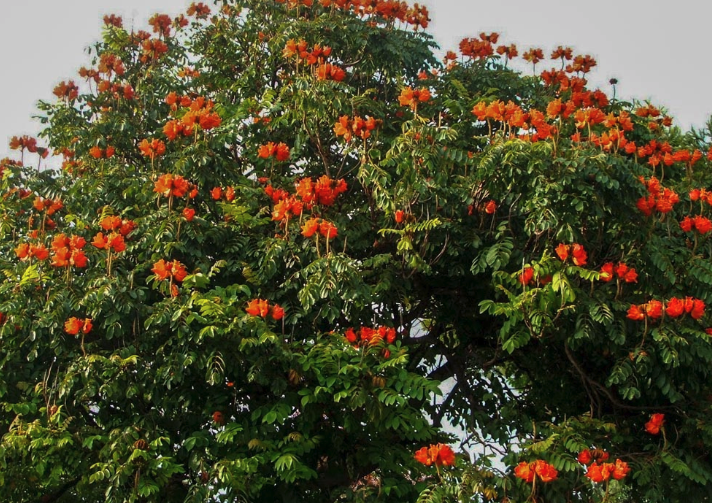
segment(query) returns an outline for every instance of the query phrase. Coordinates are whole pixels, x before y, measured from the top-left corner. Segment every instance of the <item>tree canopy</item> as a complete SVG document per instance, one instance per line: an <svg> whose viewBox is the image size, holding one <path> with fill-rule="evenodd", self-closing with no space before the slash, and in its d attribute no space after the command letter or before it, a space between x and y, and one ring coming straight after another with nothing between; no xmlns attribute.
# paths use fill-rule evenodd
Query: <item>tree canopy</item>
<svg viewBox="0 0 712 503"><path fill-rule="evenodd" d="M40 103L42 138L13 137L17 158L2 160L0 189L0 496L8 502L407 501L609 502L710 501L712 490L712 325L706 305L712 301L711 130L683 132L654 104L617 100L614 93L588 88L586 78L597 62L566 47L522 52L487 33L461 41L458 53L438 54L423 7L392 0L218 0L212 7L196 2L179 18L156 14L145 31L127 30L118 16L105 16L103 39L91 47L91 64L55 88L56 102Z"/></svg>

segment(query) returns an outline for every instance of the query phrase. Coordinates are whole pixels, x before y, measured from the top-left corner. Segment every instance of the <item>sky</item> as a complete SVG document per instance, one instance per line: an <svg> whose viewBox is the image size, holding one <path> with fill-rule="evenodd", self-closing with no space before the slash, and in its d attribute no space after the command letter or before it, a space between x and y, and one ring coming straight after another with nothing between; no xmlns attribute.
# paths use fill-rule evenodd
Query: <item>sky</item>
<svg viewBox="0 0 712 503"><path fill-rule="evenodd" d="M429 30L444 50L456 49L460 39L494 31L500 33L500 43L517 43L520 54L532 47L541 47L547 54L558 45L571 46L577 54L591 54L599 63L589 80L609 93L609 78L618 78L617 97L627 99L652 100L654 105L665 107L678 125L684 129L704 127L712 111L712 66L707 63L709 42L707 36L712 5L694 0L667 2L660 0L599 0L585 3L579 0L517 0L480 2L476 0L419 0L429 8L432 21ZM115 13L122 15L126 27L146 28L147 19L156 11L173 15L185 10L190 0L28 0L21 2L7 2L0 17L0 63L4 69L0 82L0 158L12 155L6 146L11 136L25 134L36 135L41 125L32 119L38 100L52 100L53 87L61 81L77 77L76 71L90 62L85 49L100 37L103 14Z"/></svg>

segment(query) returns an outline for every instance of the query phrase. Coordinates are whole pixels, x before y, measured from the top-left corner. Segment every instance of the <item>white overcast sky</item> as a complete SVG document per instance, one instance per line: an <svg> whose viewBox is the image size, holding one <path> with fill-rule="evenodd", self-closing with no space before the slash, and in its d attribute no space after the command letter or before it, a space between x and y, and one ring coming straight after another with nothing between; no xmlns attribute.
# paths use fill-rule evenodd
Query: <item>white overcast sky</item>
<svg viewBox="0 0 712 503"><path fill-rule="evenodd" d="M432 23L429 29L443 49L456 49L460 38L477 36L481 32L499 31L501 43L517 43L521 53L529 47L542 47L547 54L558 45L572 46L576 53L593 55L599 62L591 80L609 92L607 82L612 77L619 79L618 96L624 98L651 99L655 105L666 107L678 124L684 128L703 126L712 112L712 73L710 61L709 23L712 5L705 0L598 0L594 3L575 0L516 0L483 2L474 0L420 0L430 8ZM114 13L123 15L125 25L145 28L147 19L156 11L174 15L184 10L191 1L181 0L26 0L3 2L0 18L0 60L3 70L0 81L0 158L9 155L7 144L11 136L18 134L36 134L40 125L31 119L38 99L52 100L52 89L59 81L76 77L76 70L89 61L84 48L99 38L103 14Z"/></svg>

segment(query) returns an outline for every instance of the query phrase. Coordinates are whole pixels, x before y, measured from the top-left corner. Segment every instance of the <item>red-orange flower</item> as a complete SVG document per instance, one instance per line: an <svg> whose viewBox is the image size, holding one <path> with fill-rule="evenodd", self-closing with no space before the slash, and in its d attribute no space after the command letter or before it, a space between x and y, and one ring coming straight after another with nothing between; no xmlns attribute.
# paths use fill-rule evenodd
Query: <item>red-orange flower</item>
<svg viewBox="0 0 712 503"><path fill-rule="evenodd" d="M414 457L417 461L426 465L427 466L434 464L438 466L451 466L455 464L455 453L449 446L441 443L433 444L428 447L423 447L416 452Z"/></svg>
<svg viewBox="0 0 712 503"><path fill-rule="evenodd" d="M258 152L258 157L266 159L272 157L276 158L276 160L281 162L289 159L290 154L290 150L288 146L284 143L276 144L272 142L268 142L268 143L259 147Z"/></svg>
<svg viewBox="0 0 712 503"><path fill-rule="evenodd" d="M644 320L645 316L645 312L637 305L631 305L627 313L627 318L635 321L639 321Z"/></svg>
<svg viewBox="0 0 712 503"><path fill-rule="evenodd" d="M155 263L152 271L160 281L171 278L180 282L188 275L184 265L175 259L171 262L167 262L163 259L162 259Z"/></svg>
<svg viewBox="0 0 712 503"><path fill-rule="evenodd" d="M404 88L399 96L399 101L400 105L405 106L409 106L414 110L419 102L427 102L431 97L430 91L426 88L417 89L415 90L409 87Z"/></svg>
<svg viewBox="0 0 712 503"><path fill-rule="evenodd" d="M71 317L65 322L64 326L65 332L71 335L77 335L80 331L87 335L93 327L91 318L85 318L83 321L75 317Z"/></svg>
<svg viewBox="0 0 712 503"><path fill-rule="evenodd" d="M522 270L522 272L519 277L519 282L523 285L528 285L530 284L532 280L534 275L534 269L528 266Z"/></svg>
<svg viewBox="0 0 712 503"><path fill-rule="evenodd" d="M556 247L555 251L557 255L562 261L566 261L569 255L569 246L562 243Z"/></svg>
<svg viewBox="0 0 712 503"><path fill-rule="evenodd" d="M664 414L660 413L655 413L657 414L652 414L650 420L645 424L645 428L647 432L651 434L656 435L660 432L660 430L664 423Z"/></svg>
<svg viewBox="0 0 712 503"><path fill-rule="evenodd" d="M148 139L144 139L139 145L140 152L146 157L150 157L152 159L165 153L165 146L164 142L158 139L153 139L149 141Z"/></svg>
<svg viewBox="0 0 712 503"><path fill-rule="evenodd" d="M164 174L158 178L154 186L154 192L155 192L166 197L172 195L176 197L182 197L187 193L190 188L189 182L180 175Z"/></svg>
<svg viewBox="0 0 712 503"><path fill-rule="evenodd" d="M485 208L485 212L488 214L494 214L496 210L497 206L496 202L493 200L491 200L486 203Z"/></svg>

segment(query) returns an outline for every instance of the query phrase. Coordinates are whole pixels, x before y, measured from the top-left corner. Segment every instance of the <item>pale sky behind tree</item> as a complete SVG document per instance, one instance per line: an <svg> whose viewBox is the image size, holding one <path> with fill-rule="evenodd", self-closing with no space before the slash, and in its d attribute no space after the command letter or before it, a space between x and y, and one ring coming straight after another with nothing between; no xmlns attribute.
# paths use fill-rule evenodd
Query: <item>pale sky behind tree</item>
<svg viewBox="0 0 712 503"><path fill-rule="evenodd" d="M520 54L532 47L541 47L547 56L558 45L571 46L576 54L591 54L599 63L588 80L610 94L609 78L618 78L617 97L624 99L649 99L657 106L665 107L678 125L685 129L704 126L712 111L712 71L709 62L708 28L712 5L700 0L678 0L674 2L655 0L599 0L595 3L576 0L517 0L484 2L471 0L420 0L430 8L432 23L428 30L444 50L457 50L457 44L463 37L475 37L481 32L500 32L500 43L517 43ZM41 125L32 119L38 99L53 100L52 89L62 80L80 80L76 71L82 66L89 66L89 57L84 49L100 38L103 14L115 13L124 16L124 26L146 29L148 17L157 12L175 15L185 10L191 0L26 0L22 2L5 2L0 17L0 62L4 70L0 83L0 157L18 157L6 147L11 136L25 134L36 135ZM537 71L550 67L546 61L538 65ZM530 73L530 66L521 66Z"/></svg>

